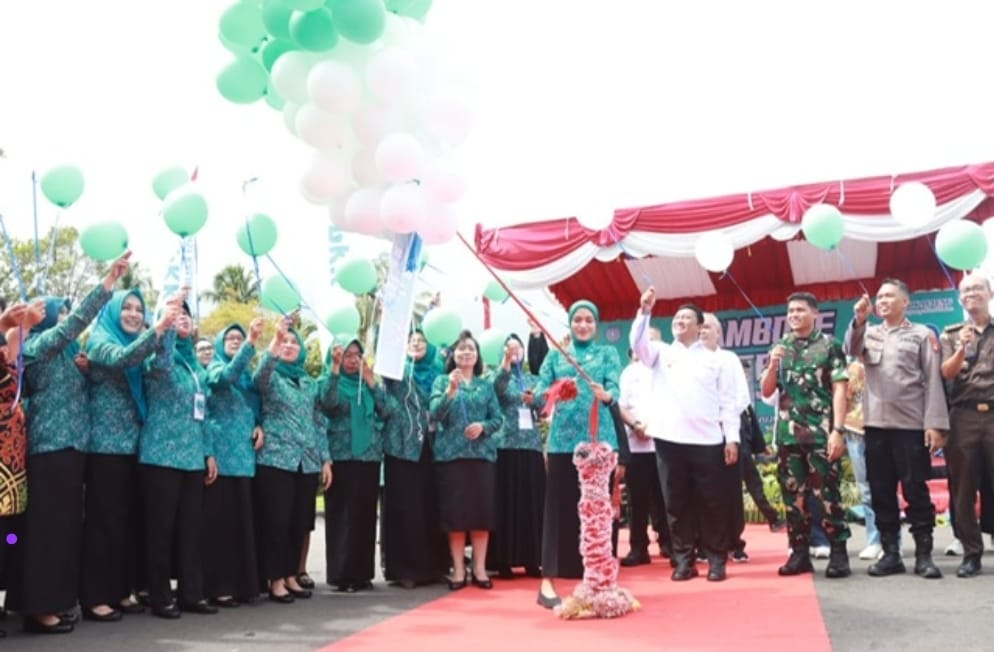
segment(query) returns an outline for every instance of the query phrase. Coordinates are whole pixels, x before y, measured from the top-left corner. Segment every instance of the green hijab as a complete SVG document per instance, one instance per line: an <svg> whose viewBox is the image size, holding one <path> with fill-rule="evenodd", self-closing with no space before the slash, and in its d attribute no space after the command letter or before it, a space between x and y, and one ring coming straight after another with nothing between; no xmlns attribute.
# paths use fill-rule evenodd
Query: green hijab
<svg viewBox="0 0 994 652"><path fill-rule="evenodd" d="M133 334L125 332L121 325L121 316L125 300L130 296L136 297L141 303L143 313L145 309L145 302L140 290L136 289L116 291L97 317L96 324L88 340L87 347L88 351L98 344L109 342L126 348L140 336L137 332ZM143 364L140 363L124 370L130 393L135 403L139 416L143 422L147 417L148 409L143 380Z"/></svg>
<svg viewBox="0 0 994 652"><path fill-rule="evenodd" d="M360 455L369 447L372 437L375 418L375 408L373 394L363 379L359 371L350 374L340 369L338 385L339 396L349 405L351 444L352 454L356 456ZM331 375L333 346L329 348L325 361L325 373ZM353 339L344 347L344 351L354 345L358 348L360 355L364 354L363 348L357 338Z"/></svg>
<svg viewBox="0 0 994 652"><path fill-rule="evenodd" d="M281 359L277 364L275 369L278 374L291 380L298 380L307 375L306 369L304 364L307 356L307 352L303 338L295 329L289 329L289 332L295 336L299 344L299 351L297 360L294 362L286 362Z"/></svg>
<svg viewBox="0 0 994 652"><path fill-rule="evenodd" d="M578 310L583 309L590 311L593 316L595 322L599 322L599 310L595 304L588 300L579 300L572 304L568 312L568 322L571 326L574 315ZM593 343L595 338L581 342L574 337L570 337L574 350L581 351L585 350L589 345Z"/></svg>

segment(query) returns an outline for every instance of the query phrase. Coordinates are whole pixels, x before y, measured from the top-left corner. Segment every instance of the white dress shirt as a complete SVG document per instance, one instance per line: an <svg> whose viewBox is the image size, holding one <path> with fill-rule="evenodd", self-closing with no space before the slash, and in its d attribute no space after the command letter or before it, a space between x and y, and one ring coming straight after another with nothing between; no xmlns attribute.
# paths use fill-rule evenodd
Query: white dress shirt
<svg viewBox="0 0 994 652"><path fill-rule="evenodd" d="M619 382L619 405L633 415L635 420L645 422L644 413L652 401L652 372L648 367L640 362L631 363L621 372ZM631 453L655 453L655 445L652 440L636 436L631 428L626 426Z"/></svg>
<svg viewBox="0 0 994 652"><path fill-rule="evenodd" d="M745 406L741 404L740 387L746 387L740 362L735 370L728 360L705 347L698 341L689 346L676 342L669 344L650 340L648 334L649 317L639 311L632 325L630 343L638 358L652 370L652 398L647 407L643 420L647 427L647 434L655 438L675 443L699 445L712 445L739 441L740 413Z"/></svg>

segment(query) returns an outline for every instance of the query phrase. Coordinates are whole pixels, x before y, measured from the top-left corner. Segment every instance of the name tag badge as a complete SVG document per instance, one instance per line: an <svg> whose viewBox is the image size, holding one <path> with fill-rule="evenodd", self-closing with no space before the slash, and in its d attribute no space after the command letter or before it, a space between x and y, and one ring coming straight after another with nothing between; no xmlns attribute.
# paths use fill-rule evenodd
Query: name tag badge
<svg viewBox="0 0 994 652"><path fill-rule="evenodd" d="M530 430L534 428L534 426L531 409L527 407L518 407L518 424L519 430Z"/></svg>
<svg viewBox="0 0 994 652"><path fill-rule="evenodd" d="M205 420L206 414L206 395L200 392L194 393L193 408L193 419L196 421L201 421Z"/></svg>

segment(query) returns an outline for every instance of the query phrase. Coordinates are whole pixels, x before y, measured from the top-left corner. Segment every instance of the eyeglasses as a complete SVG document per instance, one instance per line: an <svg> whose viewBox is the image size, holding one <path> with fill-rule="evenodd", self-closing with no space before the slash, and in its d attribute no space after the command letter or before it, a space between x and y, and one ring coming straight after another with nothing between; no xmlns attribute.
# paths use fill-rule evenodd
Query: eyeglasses
<svg viewBox="0 0 994 652"><path fill-rule="evenodd" d="M235 341L239 342L244 341L245 337L240 334L229 334L224 337L224 341L229 342L235 342Z"/></svg>
<svg viewBox="0 0 994 652"><path fill-rule="evenodd" d="M201 347L196 347L195 351L199 353L204 352L212 352L214 347L210 346L199 346Z"/></svg>
<svg viewBox="0 0 994 652"><path fill-rule="evenodd" d="M988 290L987 286L982 284L978 284L961 288L959 292L961 295L969 293L980 293L984 292Z"/></svg>

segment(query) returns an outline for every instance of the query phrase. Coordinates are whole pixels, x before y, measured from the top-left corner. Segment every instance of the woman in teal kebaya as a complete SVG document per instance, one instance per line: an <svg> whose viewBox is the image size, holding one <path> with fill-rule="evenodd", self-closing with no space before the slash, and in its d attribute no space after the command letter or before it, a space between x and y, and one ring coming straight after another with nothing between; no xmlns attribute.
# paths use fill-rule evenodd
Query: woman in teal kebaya
<svg viewBox="0 0 994 652"><path fill-rule="evenodd" d="M503 421L492 380L485 375L477 341L465 330L455 342L452 356L446 366L448 375L436 377L430 401L431 417L438 423L434 446L434 453L439 494L442 529L448 533L453 569L450 590L462 589L470 578L474 585L487 589L492 588L492 583L486 573L486 558L489 532L496 527L496 463L497 450L494 438ZM468 575L464 560L465 540L468 531L473 551L472 579Z"/></svg>
<svg viewBox="0 0 994 652"><path fill-rule="evenodd" d="M24 520L24 531L20 533L12 568L16 568L7 597L7 607L24 615L24 630L42 633L71 632L73 624L59 615L76 607L79 593L85 453L90 433L85 374L86 360L80 353L77 339L110 298L114 285L128 267L129 252L113 264L102 284L91 290L77 307L70 311L68 300L50 298L46 303L44 320L33 328L23 347L25 366L22 398L28 398L27 421L28 451L27 468L29 505Z"/></svg>
<svg viewBox="0 0 994 652"><path fill-rule="evenodd" d="M142 518L138 476L137 450L140 432L149 410L144 388L143 363L154 351L170 324L164 315L153 329L145 329L145 302L138 289L116 291L98 317L87 343L89 412L91 423L91 436L87 447L85 507L82 560L83 567L80 600L85 618L101 621L119 620L122 613L139 613L144 609L130 597L132 592L145 587L138 586L143 558L140 553Z"/></svg>

